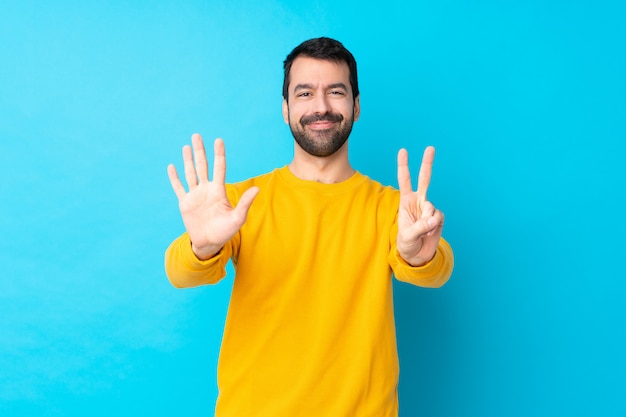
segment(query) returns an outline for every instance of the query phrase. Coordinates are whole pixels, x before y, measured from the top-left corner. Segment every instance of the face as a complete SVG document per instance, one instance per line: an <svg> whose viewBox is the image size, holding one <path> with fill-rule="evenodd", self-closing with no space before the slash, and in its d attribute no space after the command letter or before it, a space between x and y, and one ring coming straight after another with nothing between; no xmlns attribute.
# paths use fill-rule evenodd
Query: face
<svg viewBox="0 0 626 417"><path fill-rule="evenodd" d="M339 63L306 57L297 57L292 64L288 89L289 100L283 100L283 118L289 125L297 144L305 151L311 155L319 157L330 156L343 147L351 131L354 121L358 120L360 109L359 96L354 100L349 79L349 69L346 63Z"/></svg>

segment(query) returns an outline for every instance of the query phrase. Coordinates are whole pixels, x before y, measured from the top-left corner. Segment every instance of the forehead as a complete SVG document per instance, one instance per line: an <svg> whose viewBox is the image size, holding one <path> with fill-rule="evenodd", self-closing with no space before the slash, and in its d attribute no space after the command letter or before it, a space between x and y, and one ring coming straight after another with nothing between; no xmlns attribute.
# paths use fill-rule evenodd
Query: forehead
<svg viewBox="0 0 626 417"><path fill-rule="evenodd" d="M343 83L350 89L349 74L350 74L348 65L344 62L335 62L302 56L295 59L291 67L289 80L290 82L290 90L299 84L325 85L328 84Z"/></svg>

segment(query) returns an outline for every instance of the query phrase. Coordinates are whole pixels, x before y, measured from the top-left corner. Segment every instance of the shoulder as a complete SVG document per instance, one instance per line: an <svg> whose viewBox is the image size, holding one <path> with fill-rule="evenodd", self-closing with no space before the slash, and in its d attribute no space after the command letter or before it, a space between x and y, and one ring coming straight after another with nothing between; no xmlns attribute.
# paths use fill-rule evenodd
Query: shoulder
<svg viewBox="0 0 626 417"><path fill-rule="evenodd" d="M267 185L272 182L272 180L277 174L278 168L270 172L253 177L247 179L242 181L226 184L227 195L232 204L236 204L239 200L240 196L248 189L251 187L256 186L260 188L266 188Z"/></svg>
<svg viewBox="0 0 626 417"><path fill-rule="evenodd" d="M399 191L395 188L388 185L384 185L378 181L371 178L367 176L357 172L357 176L358 175L362 177L361 187L369 193L377 196L382 199L396 200L399 199Z"/></svg>

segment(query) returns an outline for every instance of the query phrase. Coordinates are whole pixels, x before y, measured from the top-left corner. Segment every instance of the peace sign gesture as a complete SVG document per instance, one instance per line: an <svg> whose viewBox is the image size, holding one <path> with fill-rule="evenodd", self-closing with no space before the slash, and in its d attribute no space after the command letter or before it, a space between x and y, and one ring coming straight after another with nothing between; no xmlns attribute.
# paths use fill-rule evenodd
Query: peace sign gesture
<svg viewBox="0 0 626 417"><path fill-rule="evenodd" d="M171 163L168 167L168 174L171 185L179 201L179 207L183 221L192 243L192 249L199 259L208 259L221 250L223 246L241 227L245 222L249 208L258 192L258 187L252 187L243 193L236 207L232 207L227 197L225 185L226 164L224 144L221 139L216 139L214 143L213 179L209 181L207 160L203 141L199 134L193 134L192 139L192 147L185 145L182 150L184 165L184 172L189 190L186 191L179 178L176 169Z"/></svg>
<svg viewBox="0 0 626 417"><path fill-rule="evenodd" d="M418 187L415 193L412 188L411 179L408 164L408 153L405 149L401 149L398 154L398 181L400 192L400 199L398 217L397 249L401 257L409 264L415 266L420 266L425 264L433 258L436 252L442 232L444 217L443 213L435 208L433 204L427 200L427 192L430 182L435 151L434 147L428 146L424 152L418 178Z"/></svg>

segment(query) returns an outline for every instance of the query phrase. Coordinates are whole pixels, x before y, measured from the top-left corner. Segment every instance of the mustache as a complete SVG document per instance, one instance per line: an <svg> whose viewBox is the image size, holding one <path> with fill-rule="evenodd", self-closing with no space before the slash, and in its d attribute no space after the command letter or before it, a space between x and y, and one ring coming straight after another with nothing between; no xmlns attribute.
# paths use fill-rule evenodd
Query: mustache
<svg viewBox="0 0 626 417"><path fill-rule="evenodd" d="M328 112L323 114L319 114L305 115L300 119L300 123L303 125L311 124L312 123L321 121L340 122L343 120L343 116L340 114Z"/></svg>

